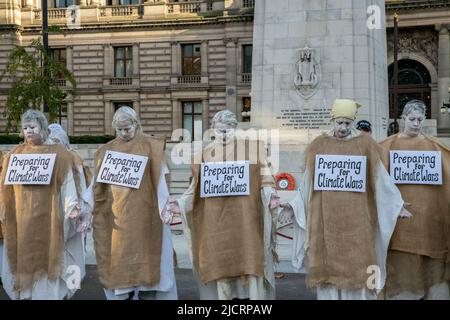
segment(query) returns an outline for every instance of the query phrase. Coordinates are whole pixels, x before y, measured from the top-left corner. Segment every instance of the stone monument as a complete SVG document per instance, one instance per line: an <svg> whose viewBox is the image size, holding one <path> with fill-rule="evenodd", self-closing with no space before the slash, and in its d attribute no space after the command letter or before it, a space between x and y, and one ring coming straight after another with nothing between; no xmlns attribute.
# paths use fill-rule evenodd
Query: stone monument
<svg viewBox="0 0 450 320"><path fill-rule="evenodd" d="M280 129L280 160L278 172L288 172L293 174L297 181L300 175L304 149L315 137L329 127L329 112L335 98L353 99L363 105L359 112L357 120L365 119L371 122L373 129L373 137L378 140L386 136L388 120L388 102L387 53L384 0L255 0L253 47L253 54L251 127L269 129Z"/></svg>
<svg viewBox="0 0 450 320"><path fill-rule="evenodd" d="M329 115L332 103L337 98L353 99L363 105L359 112L357 121L364 119L371 122L373 129L373 137L378 140L386 136L388 121L388 94L387 51L384 0L255 0L254 20L252 85L251 94L252 102L250 127L264 129L279 129L279 138L269 142L270 150L270 161L276 173L288 173L294 176L297 188L304 166L304 150L315 137L331 127ZM291 266L292 225L287 221L285 227L278 230L279 234L277 249L281 262L276 269L283 272L295 272ZM279 191L282 202L289 201L296 193L292 191Z"/></svg>

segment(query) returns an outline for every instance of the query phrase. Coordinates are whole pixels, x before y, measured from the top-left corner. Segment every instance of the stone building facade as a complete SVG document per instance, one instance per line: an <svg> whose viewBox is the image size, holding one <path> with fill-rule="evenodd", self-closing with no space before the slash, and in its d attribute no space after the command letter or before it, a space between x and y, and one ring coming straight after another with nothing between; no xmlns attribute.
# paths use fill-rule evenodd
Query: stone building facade
<svg viewBox="0 0 450 320"><path fill-rule="evenodd" d="M130 105L139 113L145 131L170 138L174 129L184 128L197 138L209 125L209 120L214 113L225 108L235 111L241 121L248 121L251 99L251 59L253 32L253 8L256 0L144 0L48 0L49 25L61 25L64 33L49 35L49 44L55 57L65 63L77 80L77 95L67 97L59 118L71 135L95 135L112 134L111 120L115 109L123 105ZM400 15L400 70L408 80L411 74L419 74L412 83L405 83L399 88L401 99L421 96L431 105L430 117L437 120L440 134L450 133L450 114L441 112L441 105L449 100L450 70L449 30L450 20L450 2L446 0L427 1L423 0L388 1L386 5L388 32L388 64L392 64L392 28L394 11ZM39 0L0 0L0 70L4 68L10 51L16 45L25 45L40 36L42 17ZM0 86L0 113L5 103L10 83L2 82ZM79 6L75 14L65 8L72 5ZM0 130L5 127L6 120L0 115ZM59 81L62 88L69 84Z"/></svg>
<svg viewBox="0 0 450 320"><path fill-rule="evenodd" d="M450 38L449 34L450 22L450 1L444 0L427 1L423 0L407 1L386 1L388 34L388 54L389 78L392 82L393 57L393 28L394 12L399 16L398 48L399 70L399 85L398 89L400 112L407 99L418 98L424 100L429 107L428 118L437 120L437 130L439 136L450 136L450 109L442 109L444 103L449 104L450 78ZM392 104L393 100L393 92L392 83L390 83L390 116L393 116Z"/></svg>
<svg viewBox="0 0 450 320"><path fill-rule="evenodd" d="M122 105L132 106L139 114L145 131L170 137L173 129L186 128L198 136L209 124L209 118L216 112L225 108L240 112L250 97L251 71L251 51L254 1L241 0L201 1L147 1L141 4L120 4L114 0L112 6L100 1L81 0L79 13L81 18L81 28L69 28L65 26L69 13L63 8L52 8L48 9L49 25L57 24L64 27L63 34L49 34L49 45L57 58L65 62L77 81L77 94L73 97L68 97L62 111L61 122L65 121L70 135L112 134L111 121L115 109ZM9 53L14 45L24 45L39 37L41 21L40 0L27 0L20 4L17 0L0 0L0 69L5 67ZM4 82L0 86L0 107L4 106L9 84ZM48 0L49 7L59 6L59 1ZM0 119L0 127L5 127L5 119ZM62 80L60 86L69 85Z"/></svg>

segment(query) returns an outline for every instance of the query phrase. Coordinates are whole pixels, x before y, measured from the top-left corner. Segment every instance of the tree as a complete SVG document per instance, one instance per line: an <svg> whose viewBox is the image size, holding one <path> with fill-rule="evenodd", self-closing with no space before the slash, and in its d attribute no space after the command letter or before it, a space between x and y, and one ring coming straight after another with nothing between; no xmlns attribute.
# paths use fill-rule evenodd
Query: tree
<svg viewBox="0 0 450 320"><path fill-rule="evenodd" d="M8 95L5 108L4 115L7 119L7 126L6 131L9 132L13 129L15 130L20 122L21 115L28 109L39 109L46 104L48 108L50 124L54 122L59 111L60 107L68 92L72 95L76 95L76 82L71 72L62 64L54 60L51 54L46 51L40 41L36 39L28 46L17 46L10 54L6 68L0 75L0 82L5 78L12 79L13 83ZM57 80L68 80L72 85L65 90L58 86Z"/></svg>

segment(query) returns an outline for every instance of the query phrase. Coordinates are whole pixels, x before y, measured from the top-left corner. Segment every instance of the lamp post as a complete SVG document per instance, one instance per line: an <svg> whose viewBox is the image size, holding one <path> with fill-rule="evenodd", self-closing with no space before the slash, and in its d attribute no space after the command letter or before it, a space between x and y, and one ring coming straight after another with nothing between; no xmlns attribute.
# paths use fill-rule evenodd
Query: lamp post
<svg viewBox="0 0 450 320"><path fill-rule="evenodd" d="M398 122L397 123L398 113L398 16L396 12L394 15L394 22L393 45L394 63L393 70L393 82L394 92L393 96L394 102L393 100L394 118L394 123L393 134L398 133L399 129Z"/></svg>
<svg viewBox="0 0 450 320"><path fill-rule="evenodd" d="M42 16L42 29L43 45L45 53L43 57L42 63L43 69L43 75L45 79L48 75L47 61L47 57L49 53L48 42L48 27L47 0L41 0ZM46 99L44 97L43 102L44 111L46 111L48 108Z"/></svg>

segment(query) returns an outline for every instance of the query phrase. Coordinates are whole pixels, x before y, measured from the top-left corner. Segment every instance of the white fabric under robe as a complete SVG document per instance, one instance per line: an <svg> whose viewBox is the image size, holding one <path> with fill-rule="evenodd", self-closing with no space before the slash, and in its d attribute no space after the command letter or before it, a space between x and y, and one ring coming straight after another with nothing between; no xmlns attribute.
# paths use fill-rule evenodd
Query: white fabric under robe
<svg viewBox="0 0 450 320"><path fill-rule="evenodd" d="M275 289L274 266L272 251L274 247L271 237L273 219L272 218L272 210L269 209L271 195L275 193L274 189L270 187L263 187L261 190L264 214L264 252L265 261L264 272L264 277L259 277L250 275L246 277L246 285L242 281L240 276L232 279L212 281L206 284L201 283L198 274L193 263L193 272L198 286L201 300L229 300L235 298L241 299L248 298L252 300L270 300L275 299ZM192 182L187 191L178 200L181 213L183 218L184 232L188 244L189 256L192 262L193 262L192 250L191 231L188 227L186 214L190 213L193 209L193 204L194 186Z"/></svg>
<svg viewBox="0 0 450 320"><path fill-rule="evenodd" d="M163 228L162 251L161 256L160 273L161 277L159 283L153 286L145 286L145 285L116 289L104 289L107 300L124 300L129 298L129 293L134 292L133 300L137 300L139 291L146 292L147 297L150 297L155 300L178 300L174 266L173 256L174 251L172 242L170 226L164 223ZM161 214L170 196L169 191L165 177L169 172L168 166L164 163L161 168L161 172L157 190L158 206Z"/></svg>
<svg viewBox="0 0 450 320"><path fill-rule="evenodd" d="M76 272L74 268L78 267L81 275L84 268L84 257L83 248L81 240L81 235L76 233L76 220L69 219L69 215L78 203L76 188L72 171L69 169L61 188L61 195L60 210L64 223L64 238L63 265L59 279L54 280L49 280L47 276L44 276L34 283L33 288L19 292L14 290L13 291L14 277L10 270L5 246L3 253L3 261L2 276L3 288L11 299L53 300L60 300L65 298L69 298L79 289L76 284L82 282L74 279ZM76 236L70 239L71 234ZM46 230L41 230L41 232L46 232Z"/></svg>
<svg viewBox="0 0 450 320"><path fill-rule="evenodd" d="M389 243L392 235L399 215L403 206L403 201L400 192L380 160L376 181L376 200L378 223L376 238L376 253L378 265L380 268L380 277L377 288L377 294L384 287L386 279L386 260ZM303 272L307 272L307 250L308 246L307 239L307 211L313 186L311 183L311 174L307 168L300 181L300 186L296 195L289 203L293 209L295 218L292 258L293 267L297 270ZM317 287L317 298L320 300L338 299L343 300L363 300L376 299L376 293L371 290L364 289L354 290L339 290L331 286ZM349 137L355 137L361 133L353 130ZM331 131L327 134L332 135Z"/></svg>

